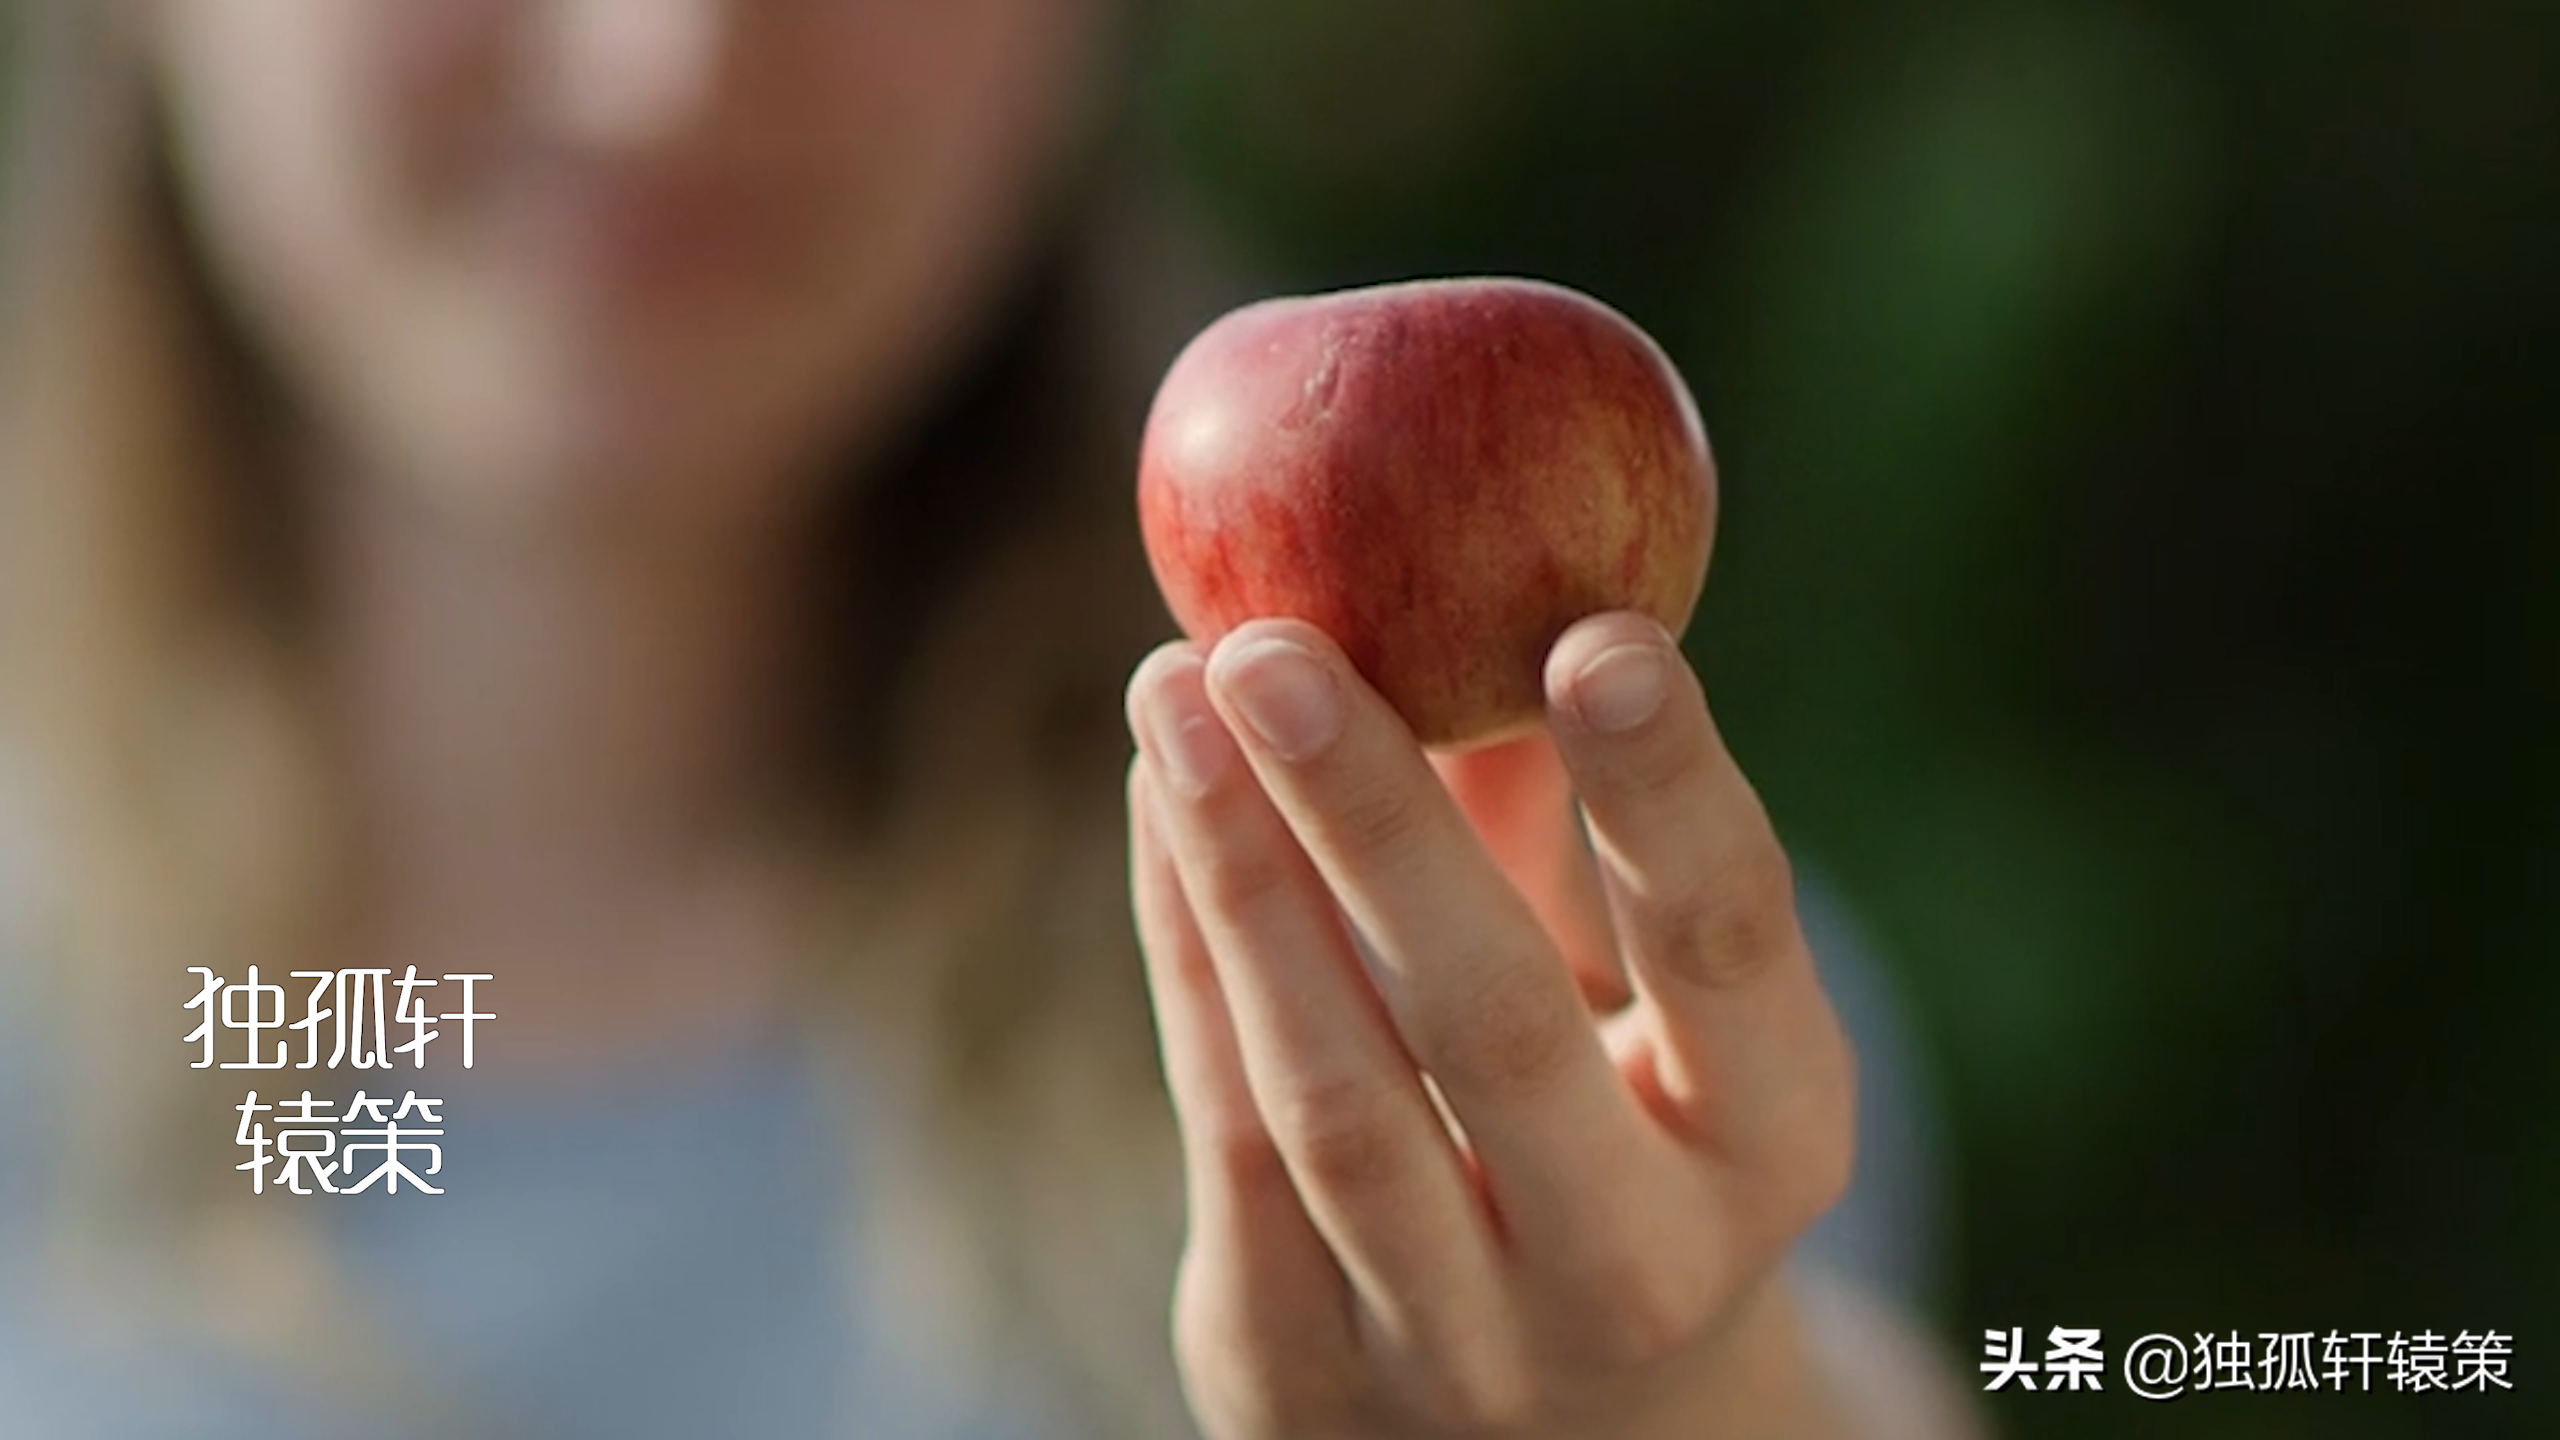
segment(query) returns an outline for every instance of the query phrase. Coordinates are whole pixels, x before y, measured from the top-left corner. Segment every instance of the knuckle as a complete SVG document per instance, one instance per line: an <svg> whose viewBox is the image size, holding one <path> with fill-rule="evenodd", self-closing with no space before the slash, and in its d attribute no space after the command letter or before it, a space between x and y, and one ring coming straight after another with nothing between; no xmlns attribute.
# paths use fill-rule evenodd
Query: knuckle
<svg viewBox="0 0 2560 1440"><path fill-rule="evenodd" d="M1590 1303L1579 1309L1569 1340L1576 1362L1605 1373L1638 1370L1653 1365L1693 1344L1709 1312L1710 1285L1691 1267L1664 1263L1659 1259L1631 1255L1598 1269L1583 1282Z"/></svg>
<svg viewBox="0 0 2560 1440"><path fill-rule="evenodd" d="M1256 1191L1288 1186L1286 1166L1279 1148L1269 1133L1258 1125L1237 1123L1217 1126L1202 1139L1206 1159L1230 1184L1242 1189Z"/></svg>
<svg viewBox="0 0 2560 1440"><path fill-rule="evenodd" d="M1222 914L1235 915L1255 913L1267 908L1288 894L1298 878L1289 857L1270 846L1223 843L1210 846L1196 860L1204 905Z"/></svg>
<svg viewBox="0 0 2560 1440"><path fill-rule="evenodd" d="M1508 953L1451 966L1451 974L1487 977L1463 991L1425 1038L1427 1065L1446 1079L1456 1079L1495 1098L1530 1096L1551 1088L1567 1070L1585 1023L1577 1011L1557 1002L1540 974Z"/></svg>
<svg viewBox="0 0 2560 1440"><path fill-rule="evenodd" d="M1372 782L1346 784L1333 799L1329 838L1342 850L1372 862L1410 854L1422 837L1424 812L1413 796L1393 785Z"/></svg>
<svg viewBox="0 0 2560 1440"><path fill-rule="evenodd" d="M1696 868L1644 899L1645 929L1658 938L1663 967L1675 978L1702 988L1721 989L1746 984L1766 971L1799 942L1791 869L1782 851L1772 843L1722 869Z"/></svg>
<svg viewBox="0 0 2560 1440"><path fill-rule="evenodd" d="M1306 1085L1275 1110L1271 1127L1309 1184L1338 1193L1368 1193L1390 1185L1406 1163L1396 1129L1390 1122L1377 1085L1345 1080Z"/></svg>
<svg viewBox="0 0 2560 1440"><path fill-rule="evenodd" d="M1216 962L1205 943L1184 943L1178 940L1167 940L1166 947L1170 952L1167 962L1171 974L1192 996L1214 998L1219 995L1221 983L1217 974Z"/></svg>

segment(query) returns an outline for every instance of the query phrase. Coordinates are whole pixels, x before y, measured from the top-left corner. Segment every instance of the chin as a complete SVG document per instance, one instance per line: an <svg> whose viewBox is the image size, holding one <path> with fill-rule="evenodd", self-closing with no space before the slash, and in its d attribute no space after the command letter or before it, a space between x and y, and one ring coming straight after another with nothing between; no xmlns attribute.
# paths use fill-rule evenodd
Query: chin
<svg viewBox="0 0 2560 1440"><path fill-rule="evenodd" d="M738 417L700 413L686 406L666 406L651 411L592 417L553 429L523 472L545 511L578 530L670 539L687 544L769 539L774 532L805 521L814 509L830 467L808 461L817 449L805 439L812 427L741 424Z"/></svg>
<svg viewBox="0 0 2560 1440"><path fill-rule="evenodd" d="M427 474L460 481L453 490L502 527L635 535L659 530L679 541L731 541L804 521L849 467L832 462L879 428L873 414L884 406L879 337L842 325L782 324L767 316L724 313L719 324L640 323L647 317L623 316L617 325L567 326L557 314L536 313L490 330L472 350L482 363L442 367L458 383L387 415Z"/></svg>

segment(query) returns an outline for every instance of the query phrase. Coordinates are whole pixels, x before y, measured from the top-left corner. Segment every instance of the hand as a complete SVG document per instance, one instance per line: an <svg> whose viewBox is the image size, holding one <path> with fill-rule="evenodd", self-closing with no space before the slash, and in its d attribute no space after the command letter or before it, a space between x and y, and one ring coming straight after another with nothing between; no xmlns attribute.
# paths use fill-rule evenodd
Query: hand
<svg viewBox="0 0 2560 1440"><path fill-rule="evenodd" d="M1409 1436L1700 1437L1830 1433L1777 1266L1792 1241L1846 1186L1853 1138L1852 1062L1797 925L1787 864L1759 802L1716 736L1695 677L1659 625L1627 613L1586 619L1559 640L1546 667L1552 740L1435 764L1322 633L1297 622L1253 622L1207 655L1169 644L1131 680L1133 891L1187 1163L1191 1223L1175 1301L1175 1342L1194 1410L1219 1440L1378 1440ZM1572 795L1589 821L1589 850L1570 838Z"/></svg>

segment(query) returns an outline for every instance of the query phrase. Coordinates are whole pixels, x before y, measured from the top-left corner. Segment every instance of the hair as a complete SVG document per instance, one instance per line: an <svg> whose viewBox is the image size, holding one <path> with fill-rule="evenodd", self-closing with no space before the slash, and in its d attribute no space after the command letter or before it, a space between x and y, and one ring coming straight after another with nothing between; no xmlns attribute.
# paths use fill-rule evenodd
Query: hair
<svg viewBox="0 0 2560 1440"><path fill-rule="evenodd" d="M824 1054L898 1122L847 1185L889 1335L919 1338L917 1358L968 1356L970 1386L1021 1376L1091 1434L1188 1434L1165 1323L1181 1225L1179 1163L1125 902L1119 680L1166 623L1145 580L1125 483L1142 392L1121 299L1099 278L1098 212L1071 213L974 360L809 535L826 587L825 689L792 757L802 826L829 874L824 970L808 1008ZM252 1204L226 1160L232 1100L170 1047L189 968L285 970L326 944L341 779L313 695L299 509L270 454L292 412L226 309L188 229L147 69L97 4L25 6L0 316L0 706L1 803L24 802L36 828L44 908L15 939L45 959L35 994L72 1070L48 1244L69 1321L181 1320L224 1342L335 1357L352 1382L423 1405L334 1290L291 1205Z"/></svg>

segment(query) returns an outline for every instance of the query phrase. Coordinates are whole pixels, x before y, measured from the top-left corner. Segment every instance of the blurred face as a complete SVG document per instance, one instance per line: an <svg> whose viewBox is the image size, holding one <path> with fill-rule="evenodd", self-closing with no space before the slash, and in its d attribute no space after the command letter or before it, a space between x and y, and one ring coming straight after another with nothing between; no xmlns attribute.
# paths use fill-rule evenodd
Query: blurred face
<svg viewBox="0 0 2560 1440"><path fill-rule="evenodd" d="M219 278L332 441L440 500L498 516L635 517L687 526L787 507L816 455L876 437L965 346L1029 240L1044 189L1077 136L1112 0L154 0L150 40L192 209Z"/></svg>

